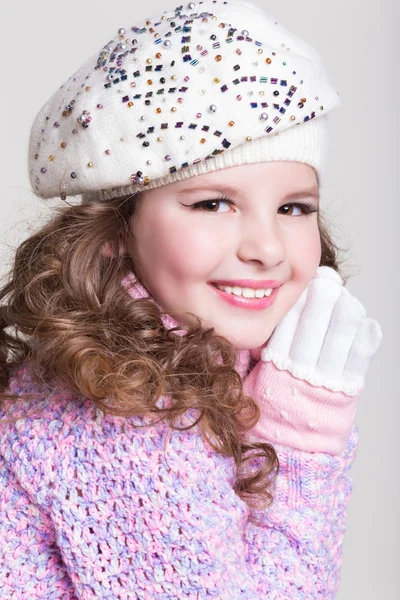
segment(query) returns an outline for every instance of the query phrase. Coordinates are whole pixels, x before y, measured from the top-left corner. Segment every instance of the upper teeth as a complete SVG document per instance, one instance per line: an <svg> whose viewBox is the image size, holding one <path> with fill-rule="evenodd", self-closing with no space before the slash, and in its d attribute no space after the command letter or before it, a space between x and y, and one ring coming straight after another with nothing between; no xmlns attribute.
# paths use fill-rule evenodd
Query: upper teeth
<svg viewBox="0 0 400 600"><path fill-rule="evenodd" d="M233 287L216 284L216 286L219 289L231 294L238 296L242 296L246 298L262 298L265 296L270 296L274 288L264 289L243 288L235 286Z"/></svg>

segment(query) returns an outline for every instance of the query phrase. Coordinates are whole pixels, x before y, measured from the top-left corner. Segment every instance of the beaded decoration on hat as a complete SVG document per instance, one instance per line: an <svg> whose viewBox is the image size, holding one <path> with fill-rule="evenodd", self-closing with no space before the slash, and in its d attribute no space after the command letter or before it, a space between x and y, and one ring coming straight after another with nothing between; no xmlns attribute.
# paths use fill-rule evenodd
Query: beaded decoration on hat
<svg viewBox="0 0 400 600"><path fill-rule="evenodd" d="M254 161L268 155L267 142L289 139L290 127L308 153L298 159L317 167L319 163L318 149L328 112L340 105L340 97L331 84L317 52L266 14L257 6L243 0L213 0L182 5L136 26L124 27L57 90L36 116L31 132L29 147L29 174L34 193L43 198L75 196L81 194L92 200L100 201L150 188L199 172L206 172L232 163L227 158L251 142L259 144ZM283 158L296 160L297 153Z"/></svg>

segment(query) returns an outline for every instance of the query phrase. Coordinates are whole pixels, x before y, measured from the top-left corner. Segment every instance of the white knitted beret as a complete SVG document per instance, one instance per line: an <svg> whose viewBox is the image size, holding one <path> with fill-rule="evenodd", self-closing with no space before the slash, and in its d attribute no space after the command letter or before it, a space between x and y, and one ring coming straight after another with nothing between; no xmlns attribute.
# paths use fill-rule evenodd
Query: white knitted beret
<svg viewBox="0 0 400 600"><path fill-rule="evenodd" d="M38 113L32 126L29 147L29 174L34 193L43 198L83 195L83 202L100 201L159 186L185 178L241 164L278 160L300 161L313 166L320 182L325 163L327 144L327 113L340 105L340 97L331 84L316 50L290 32L252 3L242 0L211 0L184 5L147 19L135 26L123 27L58 89Z"/></svg>

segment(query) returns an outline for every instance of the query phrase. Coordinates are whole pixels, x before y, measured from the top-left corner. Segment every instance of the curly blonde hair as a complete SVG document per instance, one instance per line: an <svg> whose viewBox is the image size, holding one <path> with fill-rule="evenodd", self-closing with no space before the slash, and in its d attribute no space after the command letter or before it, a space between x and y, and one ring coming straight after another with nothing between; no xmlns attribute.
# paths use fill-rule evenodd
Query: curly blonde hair
<svg viewBox="0 0 400 600"><path fill-rule="evenodd" d="M123 251L139 193L89 205L68 205L56 208L52 219L17 248L12 268L0 292L0 399L21 397L5 393L12 369L27 359L41 381L55 379L65 384L68 389L91 399L105 413L122 416L157 414L174 429L179 429L176 420L190 408L199 409L199 417L190 427L200 423L203 435L216 452L233 457L236 467L235 492L252 508L266 508L272 504L274 484L279 472L279 461L275 450L270 443L245 443L243 434L257 423L260 412L255 400L243 393L243 382L235 368L237 351L227 340L215 333L214 328L203 329L199 318L192 314L195 324L185 327L186 335L175 335L182 327L166 330L159 307L148 298L133 299L121 284L122 279L137 268L132 259ZM320 264L329 266L339 272L338 251L318 213L322 252ZM160 409L156 405L159 396L168 394L173 400L172 407ZM262 459L254 470L248 468L253 458ZM108 242L113 256L106 256L102 251ZM112 407L104 401L112 398Z"/></svg>

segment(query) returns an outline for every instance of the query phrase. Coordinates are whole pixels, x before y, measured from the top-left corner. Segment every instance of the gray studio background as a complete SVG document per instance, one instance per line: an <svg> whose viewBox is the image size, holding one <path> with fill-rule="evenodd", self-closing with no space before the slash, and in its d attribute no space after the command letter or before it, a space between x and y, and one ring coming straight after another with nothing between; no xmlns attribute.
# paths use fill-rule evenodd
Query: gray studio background
<svg viewBox="0 0 400 600"><path fill-rule="evenodd" d="M394 600L400 598L398 579L399 499L399 399L396 385L399 287L398 260L399 209L396 187L399 129L397 116L399 47L395 25L399 16L398 4L393 0L350 1L288 0L283 3L259 0L259 4L278 21L317 48L342 99L342 105L332 116L329 173L322 190L325 206L335 224L336 240L349 250L346 268L352 275L347 288L366 306L367 315L380 321L384 335L384 341L369 370L366 389L359 404L356 420L360 430L360 445L353 469L353 493L349 508L339 600ZM0 276L6 272L15 246L40 224L49 209L31 193L27 173L27 145L31 123L44 102L96 49L100 49L122 25L134 25L140 19L176 6L172 0L138 3L126 0L110 3L103 0L69 0L65 3L43 0L28 2L8 2L0 25L3 51L3 74L1 80L1 133Z"/></svg>

